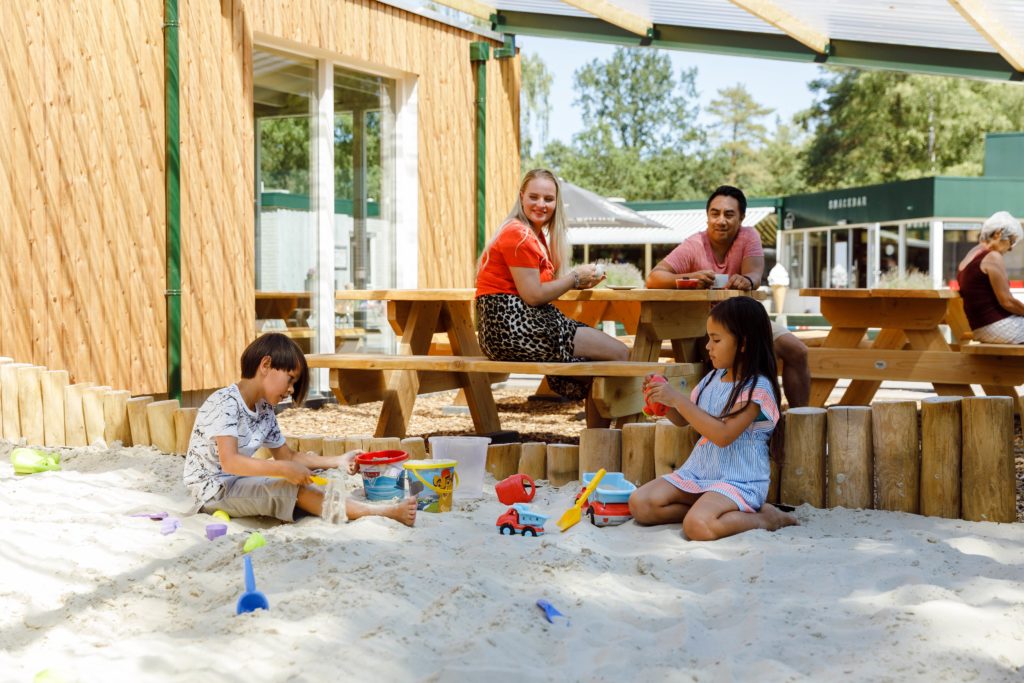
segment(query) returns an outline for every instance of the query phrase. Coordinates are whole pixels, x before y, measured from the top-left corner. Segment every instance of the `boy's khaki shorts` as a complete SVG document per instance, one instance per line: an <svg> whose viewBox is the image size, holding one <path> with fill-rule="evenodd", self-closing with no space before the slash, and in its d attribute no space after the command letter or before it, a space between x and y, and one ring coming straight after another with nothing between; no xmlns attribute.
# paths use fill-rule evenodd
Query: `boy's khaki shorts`
<svg viewBox="0 0 1024 683"><path fill-rule="evenodd" d="M294 522L294 515L299 487L283 479L276 478L248 476L244 477L231 476L222 479L224 486L218 496L206 502L200 510L209 514L221 509L232 517L247 517L262 516L273 517L286 522Z"/></svg>
<svg viewBox="0 0 1024 683"><path fill-rule="evenodd" d="M771 323L772 334L773 336L773 341L786 334L790 334L790 330L786 326L781 324L778 322L773 320Z"/></svg>

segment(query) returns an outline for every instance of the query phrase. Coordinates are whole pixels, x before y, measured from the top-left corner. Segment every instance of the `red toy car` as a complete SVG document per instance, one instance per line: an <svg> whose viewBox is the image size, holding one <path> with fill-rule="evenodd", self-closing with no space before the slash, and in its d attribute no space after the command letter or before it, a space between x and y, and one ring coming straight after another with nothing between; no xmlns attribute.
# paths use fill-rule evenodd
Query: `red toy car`
<svg viewBox="0 0 1024 683"><path fill-rule="evenodd" d="M499 533L503 535L515 535L517 531L524 536L528 535L537 536L544 533L544 525L549 516L530 511L528 505L521 503L516 503L497 519L496 524L499 528Z"/></svg>

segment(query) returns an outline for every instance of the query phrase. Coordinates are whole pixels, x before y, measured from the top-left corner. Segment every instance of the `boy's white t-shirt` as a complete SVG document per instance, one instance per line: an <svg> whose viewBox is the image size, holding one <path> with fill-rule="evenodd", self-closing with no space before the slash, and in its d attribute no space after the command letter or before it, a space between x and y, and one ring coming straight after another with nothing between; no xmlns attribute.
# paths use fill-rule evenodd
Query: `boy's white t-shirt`
<svg viewBox="0 0 1024 683"><path fill-rule="evenodd" d="M261 447L276 448L285 443L272 406L264 400L258 401L254 411L248 408L236 383L210 394L199 410L190 439L185 461L183 480L197 502L201 504L217 497L223 485L221 480L227 476L221 468L215 437L229 436L237 438L237 449L239 454L250 457Z"/></svg>

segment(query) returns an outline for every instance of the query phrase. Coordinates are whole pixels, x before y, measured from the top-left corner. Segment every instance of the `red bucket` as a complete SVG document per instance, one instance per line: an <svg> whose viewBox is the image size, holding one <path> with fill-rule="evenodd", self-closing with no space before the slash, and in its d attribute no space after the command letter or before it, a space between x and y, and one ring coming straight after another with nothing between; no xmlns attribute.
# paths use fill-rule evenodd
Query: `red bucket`
<svg viewBox="0 0 1024 683"><path fill-rule="evenodd" d="M533 500L535 492L535 485L533 479L527 475L523 474L514 474L495 485L495 490L500 502L506 505L511 505L515 503L527 503Z"/></svg>
<svg viewBox="0 0 1024 683"><path fill-rule="evenodd" d="M405 472L401 463L408 458L408 453L401 450L384 450L358 454L355 459L362 477L366 498L370 501L382 501L405 497Z"/></svg>

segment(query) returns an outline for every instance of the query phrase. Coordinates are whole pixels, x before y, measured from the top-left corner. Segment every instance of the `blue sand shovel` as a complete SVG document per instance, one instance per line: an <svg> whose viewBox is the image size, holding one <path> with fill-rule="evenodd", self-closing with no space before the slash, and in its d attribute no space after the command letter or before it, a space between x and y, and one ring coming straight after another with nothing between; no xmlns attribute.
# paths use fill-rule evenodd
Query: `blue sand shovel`
<svg viewBox="0 0 1024 683"><path fill-rule="evenodd" d="M251 560L251 556L247 554L244 557L245 591L239 598L236 609L236 614L252 612L258 609L264 609L269 610L269 603L265 595L255 589L255 583Z"/></svg>

